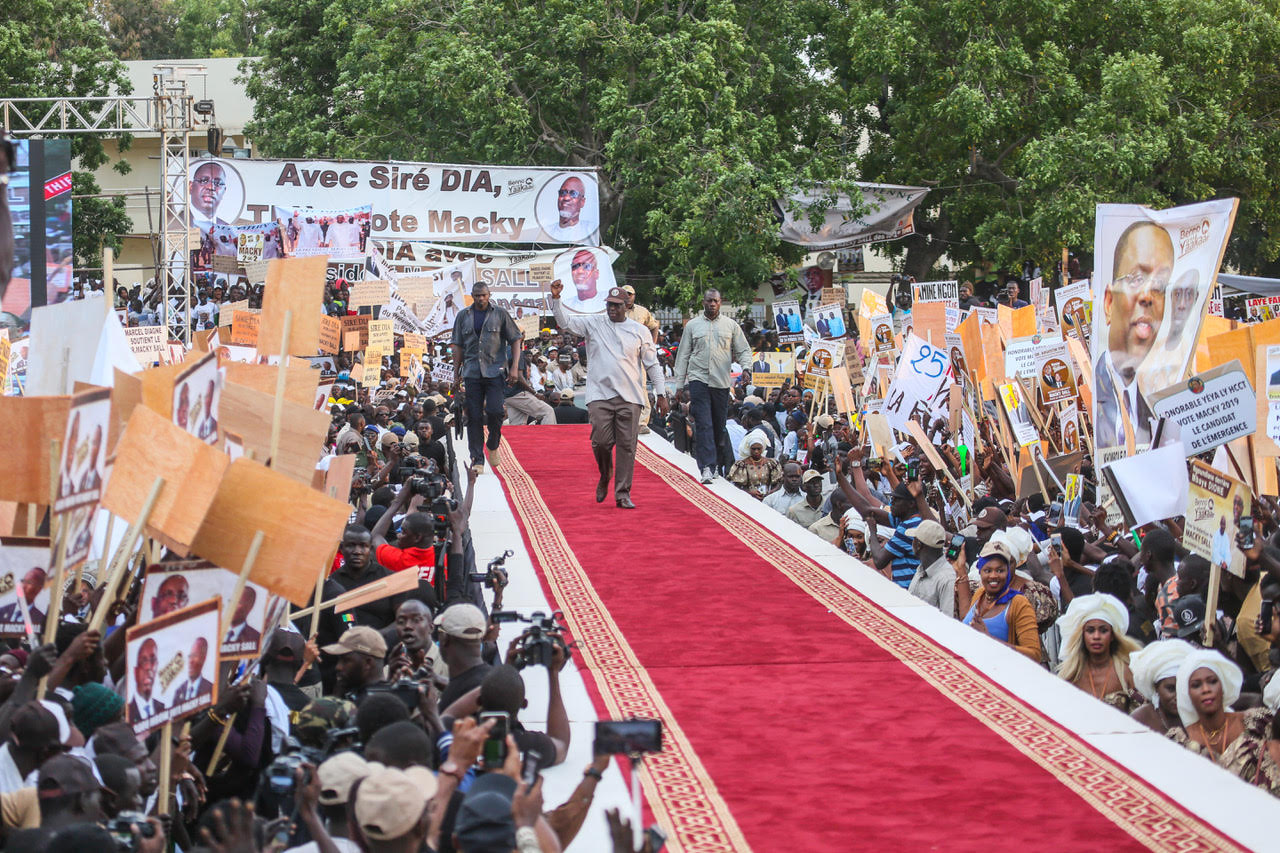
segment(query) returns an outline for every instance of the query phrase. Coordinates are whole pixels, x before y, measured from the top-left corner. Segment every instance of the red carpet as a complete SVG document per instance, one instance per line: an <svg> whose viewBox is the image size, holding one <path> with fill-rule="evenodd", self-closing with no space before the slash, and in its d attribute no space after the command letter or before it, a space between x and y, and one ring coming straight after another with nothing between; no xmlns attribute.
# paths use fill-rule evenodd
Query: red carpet
<svg viewBox="0 0 1280 853"><path fill-rule="evenodd" d="M1236 845L928 639L904 625L675 467L641 447L632 495L639 509L626 512L594 501L596 471L586 427L509 427L499 473L550 601L563 611L578 648L577 659L602 716L662 716L668 735L665 751L647 762L645 794L659 822L672 833L673 851L993 850L1235 850Z"/></svg>

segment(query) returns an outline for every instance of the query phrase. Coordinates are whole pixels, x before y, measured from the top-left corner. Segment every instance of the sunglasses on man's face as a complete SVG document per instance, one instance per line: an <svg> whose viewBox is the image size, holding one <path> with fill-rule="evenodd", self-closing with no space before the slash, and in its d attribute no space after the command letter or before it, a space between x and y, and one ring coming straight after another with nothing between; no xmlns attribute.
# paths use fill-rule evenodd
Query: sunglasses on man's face
<svg viewBox="0 0 1280 853"><path fill-rule="evenodd" d="M570 190L562 189L558 191L558 197L568 197L571 199L575 200L583 198L583 193L575 190Z"/></svg>
<svg viewBox="0 0 1280 853"><path fill-rule="evenodd" d="M595 264L592 262L577 262L571 264L571 270L576 271L582 269L589 271L595 269Z"/></svg>

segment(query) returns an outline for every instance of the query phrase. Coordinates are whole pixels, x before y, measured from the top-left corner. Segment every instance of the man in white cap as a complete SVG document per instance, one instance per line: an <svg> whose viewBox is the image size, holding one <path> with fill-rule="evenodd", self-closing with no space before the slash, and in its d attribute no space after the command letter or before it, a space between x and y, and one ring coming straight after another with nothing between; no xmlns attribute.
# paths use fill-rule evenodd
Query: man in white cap
<svg viewBox="0 0 1280 853"><path fill-rule="evenodd" d="M945 615L955 618L955 595L954 588L957 581L957 572L945 555L947 536L945 529L936 520L923 520L912 530L913 550L919 562L916 572L909 585L908 592L937 608ZM967 570L962 576L967 584Z"/></svg>
<svg viewBox="0 0 1280 853"><path fill-rule="evenodd" d="M558 280L551 284L552 310L561 327L586 338L589 368L585 399L592 428L591 443L600 474L596 492L596 502L604 502L612 475L616 507L635 509L630 496L641 411L647 398L645 375L652 381L659 411L665 415L668 410L665 386L651 334L644 326L626 317L625 294L619 287L611 288L606 298L605 316L571 314L562 308L560 300L563 284Z"/></svg>
<svg viewBox="0 0 1280 853"><path fill-rule="evenodd" d="M440 654L449 670L449 684L441 694L440 709L446 708L454 701L473 689L478 688L492 667L483 660L481 654L483 641L488 629L488 623L479 608L469 603L456 603L443 610L433 622L437 629Z"/></svg>
<svg viewBox="0 0 1280 853"><path fill-rule="evenodd" d="M309 799L305 788L299 790L299 817L313 838L327 836L340 853L360 853L360 847L351 839L348 821L348 804L351 788L378 768L365 761L357 752L348 751L339 753L321 763L317 769L318 797L313 801ZM315 840L293 849L289 853L318 853L320 848Z"/></svg>

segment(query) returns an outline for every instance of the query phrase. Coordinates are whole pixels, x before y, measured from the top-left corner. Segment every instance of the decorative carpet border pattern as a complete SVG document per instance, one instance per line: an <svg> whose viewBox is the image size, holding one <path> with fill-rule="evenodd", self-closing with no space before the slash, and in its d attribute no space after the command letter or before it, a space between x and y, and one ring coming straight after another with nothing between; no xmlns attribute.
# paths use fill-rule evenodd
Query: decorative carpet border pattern
<svg viewBox="0 0 1280 853"><path fill-rule="evenodd" d="M659 718L664 722L664 751L646 757L640 777L650 809L670 833L667 846L676 853L748 853L752 850L685 734L599 597L529 476L504 437L502 441L503 464L494 470L503 482L533 556L541 568L556 607L562 611L586 671L590 673L609 716Z"/></svg>
<svg viewBox="0 0 1280 853"><path fill-rule="evenodd" d="M1022 702L955 655L852 590L832 574L643 444L638 447L637 460L692 504L773 565L790 580L870 640L880 646L947 697L1047 771L1104 816L1152 851L1234 851L1246 849L1173 803L1169 799L1047 717Z"/></svg>

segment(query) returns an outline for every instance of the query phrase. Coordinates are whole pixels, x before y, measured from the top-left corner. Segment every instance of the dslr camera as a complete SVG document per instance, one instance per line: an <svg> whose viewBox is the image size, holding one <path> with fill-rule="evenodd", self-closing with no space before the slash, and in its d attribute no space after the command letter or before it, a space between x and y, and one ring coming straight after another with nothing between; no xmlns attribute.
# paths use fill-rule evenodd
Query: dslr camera
<svg viewBox="0 0 1280 853"><path fill-rule="evenodd" d="M554 611L550 616L540 611L526 617L514 611L498 611L493 614L493 620L498 623L509 622L523 622L530 623L530 627L521 635L512 658L507 662L519 669L534 666L551 667L554 651L557 646L568 656L568 645L563 636L564 629L557 621L563 614L559 611Z"/></svg>

